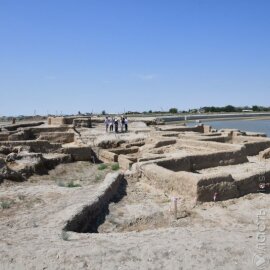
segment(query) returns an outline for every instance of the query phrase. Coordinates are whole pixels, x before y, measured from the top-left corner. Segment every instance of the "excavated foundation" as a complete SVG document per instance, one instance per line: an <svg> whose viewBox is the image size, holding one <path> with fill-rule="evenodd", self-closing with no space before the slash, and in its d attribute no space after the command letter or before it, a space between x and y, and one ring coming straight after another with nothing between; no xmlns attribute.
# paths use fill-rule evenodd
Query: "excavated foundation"
<svg viewBox="0 0 270 270"><path fill-rule="evenodd" d="M101 224L105 221L106 216L109 212L109 207L108 209L110 203L116 203L120 201L126 194L126 187L127 183L122 174L115 173L117 174L109 174L104 181L97 192L94 196L91 201L85 203L85 205L74 211L74 216L69 220L67 222L63 230L72 231L80 233L98 233L98 229Z"/></svg>
<svg viewBox="0 0 270 270"><path fill-rule="evenodd" d="M41 122L26 126L14 126L6 128L0 135L1 182L9 177L13 180L22 174L26 177L25 169L33 162L33 174L39 171L37 160L46 161L46 172L61 163L80 161L101 162L108 163L107 167L114 163L118 163L122 173L109 174L93 196L86 197L77 205L70 206L71 215L63 226L63 230L81 233L116 232L132 231L174 226L167 209L171 199L180 197L195 202L213 202L237 198L251 193L262 192L269 193L270 185L270 162L269 157L270 139L264 137L260 134L251 134L236 130L224 130L216 131L207 126L201 125L193 127L170 125L152 128L143 126L131 129L126 133L106 133L103 125L89 130L91 119L71 117L72 118L49 118L49 126L43 126ZM124 174L129 175L129 184L125 179ZM186 216L183 210L180 216Z"/></svg>

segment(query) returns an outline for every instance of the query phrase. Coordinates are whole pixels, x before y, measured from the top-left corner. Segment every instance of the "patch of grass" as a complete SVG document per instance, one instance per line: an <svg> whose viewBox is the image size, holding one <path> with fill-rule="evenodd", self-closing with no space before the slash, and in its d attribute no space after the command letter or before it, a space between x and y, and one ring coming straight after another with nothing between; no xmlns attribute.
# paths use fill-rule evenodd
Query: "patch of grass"
<svg viewBox="0 0 270 270"><path fill-rule="evenodd" d="M116 171L120 169L119 163L115 163L111 165L111 169L114 171Z"/></svg>
<svg viewBox="0 0 270 270"><path fill-rule="evenodd" d="M70 235L69 233L63 230L62 231L60 237L61 239L65 241L69 241Z"/></svg>
<svg viewBox="0 0 270 270"><path fill-rule="evenodd" d="M170 203L171 201L171 199L169 198L163 198L165 199L161 199L160 202L163 203Z"/></svg>
<svg viewBox="0 0 270 270"><path fill-rule="evenodd" d="M77 184L72 181L70 182L66 185L66 187L73 188L77 187L81 187L81 185L79 184Z"/></svg>
<svg viewBox="0 0 270 270"><path fill-rule="evenodd" d="M102 175L98 174L95 176L95 182L99 182L102 178Z"/></svg>
<svg viewBox="0 0 270 270"><path fill-rule="evenodd" d="M56 183L58 184L57 185L60 187L66 187L70 188L81 187L81 185L76 183L73 182L75 181L71 181L67 183L65 183L61 181L60 181Z"/></svg>
<svg viewBox="0 0 270 270"><path fill-rule="evenodd" d="M107 165L103 163L98 166L98 170L105 170L107 167Z"/></svg>
<svg viewBox="0 0 270 270"><path fill-rule="evenodd" d="M11 207L14 202L10 201L1 201L1 208L3 209L7 209L11 208Z"/></svg>

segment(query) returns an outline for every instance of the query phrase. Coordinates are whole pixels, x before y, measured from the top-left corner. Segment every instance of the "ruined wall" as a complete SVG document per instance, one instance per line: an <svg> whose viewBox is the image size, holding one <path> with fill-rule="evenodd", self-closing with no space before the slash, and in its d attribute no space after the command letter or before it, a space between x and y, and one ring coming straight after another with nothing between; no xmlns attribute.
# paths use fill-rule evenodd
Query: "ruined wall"
<svg viewBox="0 0 270 270"><path fill-rule="evenodd" d="M248 162L246 155L245 149L241 150L243 151L240 150L232 152L233 151L227 151L208 154L202 155L196 155L190 156L190 164L191 166L190 170L193 171L199 170L212 167L223 166L238 164L245 163L243 162Z"/></svg>
<svg viewBox="0 0 270 270"><path fill-rule="evenodd" d="M46 140L50 142L57 143L61 143L61 144L65 143L69 143L74 142L74 133L62 132L41 132L38 138L38 140Z"/></svg>
<svg viewBox="0 0 270 270"><path fill-rule="evenodd" d="M47 141L40 141L30 140L28 141L10 141L0 142L0 145L9 146L11 147L25 145L23 146L28 146L30 147L30 151L38 153L48 153L56 151L60 149L61 148L61 144L54 143L50 143Z"/></svg>
<svg viewBox="0 0 270 270"><path fill-rule="evenodd" d="M265 149L265 150L260 152L259 155L260 159L269 159L270 157L270 148L269 148Z"/></svg>
<svg viewBox="0 0 270 270"><path fill-rule="evenodd" d="M196 201L201 202L205 202L214 201L214 197L216 193L216 200L226 200L239 197L245 194L250 193L251 188L247 188L245 192L243 188L240 192L239 189L239 184L234 180L230 174L222 173L210 174L202 175L189 172L174 172L166 169L154 164L148 164L141 167L143 176L145 176L145 181L151 185L162 190L172 195L177 194L184 196L193 197ZM252 183L253 187L256 186Z"/></svg>
<svg viewBox="0 0 270 270"><path fill-rule="evenodd" d="M47 120L48 125L69 125L78 124L78 126L84 126L85 128L87 124L87 127L91 127L91 117L87 116L72 116L70 117L48 117L48 122ZM104 120L103 121L104 123ZM81 125L80 124L81 122Z"/></svg>
<svg viewBox="0 0 270 270"><path fill-rule="evenodd" d="M74 161L95 161L92 159L95 159L95 154L90 146L77 146L73 145L71 146L67 146L63 147L62 152L62 153L69 154L71 155Z"/></svg>
<svg viewBox="0 0 270 270"><path fill-rule="evenodd" d="M119 155L123 155L133 154L138 152L139 148L135 146L131 146L133 147L125 148L111 149L105 150L107 149L100 149L98 155L99 159L104 162L118 162L119 158Z"/></svg>
<svg viewBox="0 0 270 270"><path fill-rule="evenodd" d="M169 132L167 131L182 132L183 132L187 131L192 132L204 133L204 125L199 125L194 127L184 126L175 126L171 125L173 126L166 126L158 128L157 130Z"/></svg>
<svg viewBox="0 0 270 270"><path fill-rule="evenodd" d="M49 117L48 120L48 125L63 125L67 124L66 121L67 120L63 117Z"/></svg>
<svg viewBox="0 0 270 270"><path fill-rule="evenodd" d="M201 147L210 149L216 151L236 151L240 150L244 152L244 145L239 145L228 143L222 143L209 141L205 141L197 140L197 137L194 138L192 137L188 138L181 138L177 140L177 145L184 146L189 145L187 146Z"/></svg>
<svg viewBox="0 0 270 270"><path fill-rule="evenodd" d="M161 167L155 164L149 164L141 166L142 174L145 177L145 181L149 184L155 187L171 194L177 194L186 196L190 196L196 198L197 194L197 184L199 179L198 175L192 173L186 172L180 172L176 173L167 169Z"/></svg>
<svg viewBox="0 0 270 270"><path fill-rule="evenodd" d="M247 155L251 156L259 154L259 152L260 152L270 147L270 140L269 138L257 137L253 138L255 137L239 136L235 136L237 137L233 137L233 143L240 144L244 145L246 148Z"/></svg>
<svg viewBox="0 0 270 270"><path fill-rule="evenodd" d="M116 196L123 181L123 175L119 173L112 174L108 174L103 182L98 189L93 198L89 199L89 202L85 202L85 205L75 210L73 214L64 227L64 230L68 231L72 231L80 233L85 233L89 232L96 233L99 221L102 215L106 214L106 209L111 200Z"/></svg>
<svg viewBox="0 0 270 270"><path fill-rule="evenodd" d="M91 118L77 118L73 120L72 125L75 127L79 127L90 128L92 127L92 123Z"/></svg>
<svg viewBox="0 0 270 270"><path fill-rule="evenodd" d="M214 200L214 196L216 192L216 200L226 200L239 197L240 195L236 184L234 180L230 174L222 173L217 173L215 174L203 175L198 182L197 189L197 201L206 202Z"/></svg>
<svg viewBox="0 0 270 270"><path fill-rule="evenodd" d="M125 170L129 170L134 162L127 158L127 156L123 155L119 155L118 157L118 161L120 168L124 169Z"/></svg>
<svg viewBox="0 0 270 270"><path fill-rule="evenodd" d="M232 151L227 151L217 152L206 154L191 155L183 157L175 158L169 158L162 160L156 162L158 165L170 170L177 172L180 171L195 171L212 167L231 165L243 163L248 161L246 154L245 148L243 147L238 150Z"/></svg>
<svg viewBox="0 0 270 270"><path fill-rule="evenodd" d="M118 155L123 154L125 155L130 154L137 153L139 149L138 147L135 146L128 148L122 148L107 150L110 151Z"/></svg>
<svg viewBox="0 0 270 270"><path fill-rule="evenodd" d="M70 127L64 126L60 126L56 127L39 127L29 128L30 130L31 136L36 137L41 133L44 132L68 132L70 129Z"/></svg>
<svg viewBox="0 0 270 270"><path fill-rule="evenodd" d="M31 139L31 135L30 130L26 129L24 129L10 135L9 134L8 140L11 141L27 140Z"/></svg>
<svg viewBox="0 0 270 270"><path fill-rule="evenodd" d="M258 171L256 174L248 172L239 175L236 180L236 184L238 188L240 196L243 196L250 193L257 193L259 189L260 179L261 179L265 180L262 182L269 183L270 183L270 170L268 169L266 169L262 172ZM262 178L262 174L265 177L263 178Z"/></svg>
<svg viewBox="0 0 270 270"><path fill-rule="evenodd" d="M211 132L212 131L212 127L208 125L203 125L203 133L207 133L206 134Z"/></svg>
<svg viewBox="0 0 270 270"><path fill-rule="evenodd" d="M0 133L0 141L7 141L9 136L9 133L2 133L4 132Z"/></svg>
<svg viewBox="0 0 270 270"><path fill-rule="evenodd" d="M159 161L156 162L156 164L164 168L175 172L184 171L191 171L191 166L190 157L181 157L177 158L171 158L163 159Z"/></svg>
<svg viewBox="0 0 270 270"><path fill-rule="evenodd" d="M31 127L43 125L44 124L43 120L41 123L41 121L39 122L35 122L23 123L11 125L3 126L2 128L7 130L10 131L14 131L18 129L19 128Z"/></svg>
<svg viewBox="0 0 270 270"><path fill-rule="evenodd" d="M107 162L109 163L114 162L118 162L118 155L114 153L104 149L100 149L102 150L99 150L98 154L98 158L103 162Z"/></svg>
<svg viewBox="0 0 270 270"><path fill-rule="evenodd" d="M205 141L209 141L216 142L225 143L230 141L231 139L230 137L226 135L221 135L223 136L206 136L202 137L204 136L198 138L198 140Z"/></svg>

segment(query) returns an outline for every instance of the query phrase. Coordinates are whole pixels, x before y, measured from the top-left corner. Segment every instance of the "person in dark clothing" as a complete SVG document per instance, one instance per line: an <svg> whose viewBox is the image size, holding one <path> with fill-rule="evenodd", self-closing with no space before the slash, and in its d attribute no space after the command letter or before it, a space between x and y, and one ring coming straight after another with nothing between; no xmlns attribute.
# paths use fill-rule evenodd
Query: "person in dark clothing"
<svg viewBox="0 0 270 270"><path fill-rule="evenodd" d="M115 127L115 133L118 133L118 127L119 123L117 118L116 118L114 123Z"/></svg>
<svg viewBox="0 0 270 270"><path fill-rule="evenodd" d="M121 120L121 132L124 132L125 123L125 119L122 115Z"/></svg>
<svg viewBox="0 0 270 270"><path fill-rule="evenodd" d="M125 132L128 132L128 121L127 116L124 120L125 128Z"/></svg>
<svg viewBox="0 0 270 270"><path fill-rule="evenodd" d="M114 125L114 119L112 118L110 118L109 125L110 129L109 127L111 133L112 131L113 133Z"/></svg>

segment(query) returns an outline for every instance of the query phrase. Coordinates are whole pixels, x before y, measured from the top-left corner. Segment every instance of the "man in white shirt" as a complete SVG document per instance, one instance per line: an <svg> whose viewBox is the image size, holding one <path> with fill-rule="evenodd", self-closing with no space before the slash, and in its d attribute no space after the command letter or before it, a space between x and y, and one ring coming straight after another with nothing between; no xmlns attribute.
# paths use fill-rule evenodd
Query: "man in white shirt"
<svg viewBox="0 0 270 270"><path fill-rule="evenodd" d="M105 122L104 121L106 128L106 132L108 132L109 125L109 121L108 117L106 117Z"/></svg>

